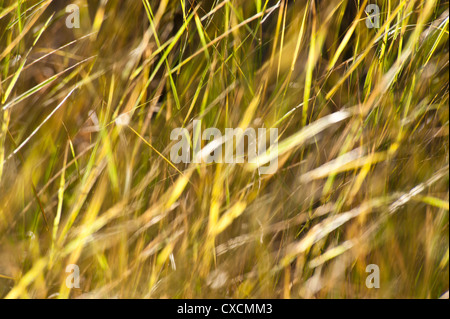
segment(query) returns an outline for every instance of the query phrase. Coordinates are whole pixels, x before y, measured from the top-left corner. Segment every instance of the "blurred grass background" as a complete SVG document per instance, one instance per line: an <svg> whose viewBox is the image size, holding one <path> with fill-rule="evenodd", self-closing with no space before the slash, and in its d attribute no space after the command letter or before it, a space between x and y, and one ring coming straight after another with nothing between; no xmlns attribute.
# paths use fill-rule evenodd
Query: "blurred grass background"
<svg viewBox="0 0 450 319"><path fill-rule="evenodd" d="M439 298L449 290L449 179L449 108L448 1L392 0L375 2L380 6L380 28L366 28L366 0L299 1L187 0L138 1L92 0L0 0L0 297L13 298ZM185 127L193 134L192 119L201 119L203 128L267 127L279 129L278 171L272 175L260 175L257 168L242 164L169 164L172 128ZM70 264L78 264L81 274L80 288L67 288L65 268ZM66 6L73 3L80 7L80 28L66 28ZM380 267L380 289L368 289L365 284L369 263Z"/></svg>

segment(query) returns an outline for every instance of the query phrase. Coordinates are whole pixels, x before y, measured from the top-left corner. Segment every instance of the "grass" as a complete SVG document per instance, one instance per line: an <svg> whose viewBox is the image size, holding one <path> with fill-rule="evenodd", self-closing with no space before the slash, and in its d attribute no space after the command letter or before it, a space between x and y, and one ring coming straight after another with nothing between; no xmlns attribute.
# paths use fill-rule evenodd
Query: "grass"
<svg viewBox="0 0 450 319"><path fill-rule="evenodd" d="M65 24L68 1L34 0L0 0L0 297L9 298L438 298L449 290L449 107L448 1L380 0L380 28L366 28L365 0L310 1L214 0L71 1L80 7L80 28L68 29ZM279 151L262 156L278 156L278 170L272 175L259 175L257 164L174 164L170 162L171 130L185 126L194 137L193 119L201 119L203 128L279 128ZM380 270L380 289L366 288L367 265L376 263ZM80 288L68 289L66 268L70 263L80 266Z"/></svg>

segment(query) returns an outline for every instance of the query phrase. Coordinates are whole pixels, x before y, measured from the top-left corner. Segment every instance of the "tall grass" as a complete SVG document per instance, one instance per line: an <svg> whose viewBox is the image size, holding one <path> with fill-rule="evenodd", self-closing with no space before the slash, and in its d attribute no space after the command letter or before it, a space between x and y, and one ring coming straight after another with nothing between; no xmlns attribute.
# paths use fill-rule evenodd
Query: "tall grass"
<svg viewBox="0 0 450 319"><path fill-rule="evenodd" d="M392 0L380 1L380 28L366 28L366 0L306 1L219 0L105 1L0 0L0 296L8 298L229 298L437 298L449 290L449 139L449 100L448 1ZM267 127L279 130L278 171L271 175L260 175L257 167L246 164L174 164L169 161L171 130L183 126L194 136L192 120L201 119L203 128ZM80 28L66 28L66 6L72 2L80 7ZM66 265L78 264L81 274L80 288L68 289ZM379 265L381 288L367 289L366 282L368 264Z"/></svg>

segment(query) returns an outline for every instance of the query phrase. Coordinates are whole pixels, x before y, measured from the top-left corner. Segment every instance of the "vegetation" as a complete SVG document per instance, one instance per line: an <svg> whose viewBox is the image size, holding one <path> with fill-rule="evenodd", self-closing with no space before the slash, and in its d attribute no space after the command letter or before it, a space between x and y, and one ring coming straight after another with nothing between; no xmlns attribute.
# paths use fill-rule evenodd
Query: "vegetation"
<svg viewBox="0 0 450 319"><path fill-rule="evenodd" d="M439 298L449 290L449 100L448 1L398 0L377 1L380 9L380 28L367 28L366 0L248 0L135 0L120 1L0 0L0 296L9 298ZM224 132L225 128L279 128L278 168L275 174L263 175L250 164L175 164L170 162L171 130L184 126L192 134L194 118L202 120L202 128L215 127ZM380 289L366 288L367 265L379 265ZM80 28L68 28L66 6L72 3L80 7ZM68 288L66 267L72 263L80 267L80 288Z"/></svg>

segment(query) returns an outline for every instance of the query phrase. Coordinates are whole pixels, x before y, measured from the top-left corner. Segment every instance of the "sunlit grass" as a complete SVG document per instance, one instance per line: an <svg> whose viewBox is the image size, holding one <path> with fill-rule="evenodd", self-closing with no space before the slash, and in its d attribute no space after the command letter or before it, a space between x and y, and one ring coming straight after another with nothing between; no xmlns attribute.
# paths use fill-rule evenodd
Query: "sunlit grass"
<svg viewBox="0 0 450 319"><path fill-rule="evenodd" d="M10 298L229 298L438 298L449 290L449 200L449 113L448 34L449 6L447 1L380 1L380 28L366 28L366 1L346 0L318 1L207 0L203 1L120 1L0 0L0 296ZM259 155L259 164L278 156L278 170L273 175L259 175L258 164L173 164L170 160L170 132L176 127L186 127L195 141L194 119L202 120L202 128L279 128L278 151ZM80 7L80 28L67 29L65 7L72 2ZM78 264L81 274L80 289L66 287L66 265ZM366 288L366 265L375 264L380 268L380 289Z"/></svg>

